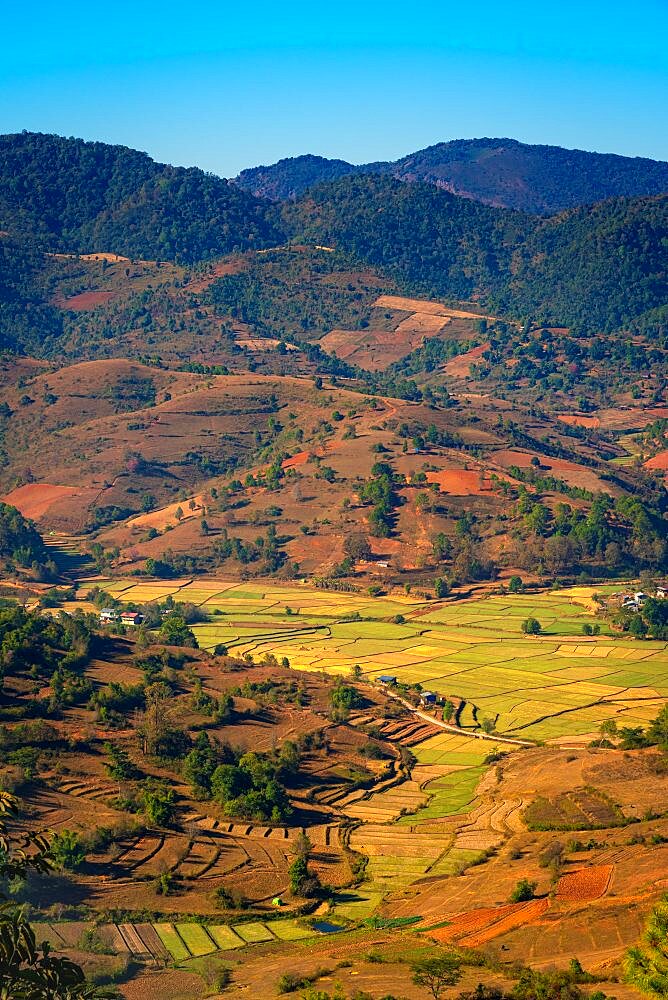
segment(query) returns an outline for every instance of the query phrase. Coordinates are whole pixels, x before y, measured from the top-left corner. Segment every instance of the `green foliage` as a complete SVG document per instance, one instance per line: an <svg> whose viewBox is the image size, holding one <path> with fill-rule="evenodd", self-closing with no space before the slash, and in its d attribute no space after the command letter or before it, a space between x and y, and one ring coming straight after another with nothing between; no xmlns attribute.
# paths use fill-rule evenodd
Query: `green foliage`
<svg viewBox="0 0 668 1000"><path fill-rule="evenodd" d="M538 221L511 211L491 208L423 184L405 185L388 178L352 176L313 189L305 199L283 208L284 223L307 239L345 249L357 259L380 268L413 291L467 300L477 295L491 308L518 317L530 316L546 326L562 323L588 330L616 330L664 303L661 263L668 205L668 197L611 200Z"/></svg>
<svg viewBox="0 0 668 1000"><path fill-rule="evenodd" d="M175 794L173 789L154 781L143 789L141 796L142 808L147 819L151 822L163 827L171 824L175 813Z"/></svg>
<svg viewBox="0 0 668 1000"><path fill-rule="evenodd" d="M537 619L530 617L522 622L522 632L527 635L537 635L541 633L542 629L540 623Z"/></svg>
<svg viewBox="0 0 668 1000"><path fill-rule="evenodd" d="M105 767L108 773L114 780L121 781L131 780L139 777L139 772L137 768L130 759L127 751L116 745L110 742L106 742L103 746L104 751L109 758L109 762L105 762Z"/></svg>
<svg viewBox="0 0 668 1000"><path fill-rule="evenodd" d="M17 606L0 608L0 678L30 675L32 679L40 677L50 680L52 688L52 696L48 707L48 711L57 711L61 705L87 698L91 690L89 683L77 673L87 663L96 641L83 615L69 616L61 612L57 618L28 612Z"/></svg>
<svg viewBox="0 0 668 1000"><path fill-rule="evenodd" d="M212 797L220 803L226 815L257 820L270 820L274 822L282 822L289 818L292 812L286 790L279 777L283 772L283 763L278 755L273 757L265 754L251 752L241 755L233 755L234 762L219 764L211 774L209 781Z"/></svg>
<svg viewBox="0 0 668 1000"><path fill-rule="evenodd" d="M198 643L194 634L188 626L184 618L176 614L170 614L164 618L159 634L160 638L165 644L172 646L179 646L193 648L198 648Z"/></svg>
<svg viewBox="0 0 668 1000"><path fill-rule="evenodd" d="M81 867L86 858L86 851L78 833L72 830L65 829L54 834L51 840L49 855L58 870L74 871Z"/></svg>
<svg viewBox="0 0 668 1000"><path fill-rule="evenodd" d="M0 211L7 229L35 238L41 248L85 252L98 247L134 258L195 261L246 248L280 241L264 205L228 182L197 169L176 168L155 163L145 154L123 147L28 133L0 137L0 175L3 184Z"/></svg>
<svg viewBox="0 0 668 1000"><path fill-rule="evenodd" d="M242 170L235 182L251 193L279 201L292 201L316 185L354 174L387 174L402 180L435 183L489 204L501 205L540 215L552 213L618 196L660 194L668 188L668 169L663 162L542 145L528 145L515 140L482 138L438 143L396 161L354 165L342 160L310 155L285 158L272 165Z"/></svg>
<svg viewBox="0 0 668 1000"><path fill-rule="evenodd" d="M49 945L37 945L34 931L23 911L3 903L0 907L0 995L10 1000L92 1000L110 995L86 983L82 969L68 959L51 956ZM19 802L15 797L0 792L0 880L7 882L17 878L24 878L30 871L46 875L53 867L53 850L43 833L18 837L10 832L8 820L17 818Z"/></svg>
<svg viewBox="0 0 668 1000"><path fill-rule="evenodd" d="M663 1000L668 996L668 896L664 896L653 908L647 919L640 943L627 951L624 963L624 971L626 980L648 996Z"/></svg>
<svg viewBox="0 0 668 1000"><path fill-rule="evenodd" d="M515 903L529 901L535 897L535 891L537 884L527 879L520 879L512 891L509 898L510 902Z"/></svg>
<svg viewBox="0 0 668 1000"><path fill-rule="evenodd" d="M4 563L5 569L13 570L19 568L34 569L37 578L47 578L55 574L55 566L49 556L43 540L31 521L24 518L17 509L0 501L0 560Z"/></svg>
<svg viewBox="0 0 668 1000"><path fill-rule="evenodd" d="M352 685L345 684L339 676L336 681L333 687L330 695L331 717L341 722L346 719L351 709L360 707L364 701L358 690Z"/></svg>

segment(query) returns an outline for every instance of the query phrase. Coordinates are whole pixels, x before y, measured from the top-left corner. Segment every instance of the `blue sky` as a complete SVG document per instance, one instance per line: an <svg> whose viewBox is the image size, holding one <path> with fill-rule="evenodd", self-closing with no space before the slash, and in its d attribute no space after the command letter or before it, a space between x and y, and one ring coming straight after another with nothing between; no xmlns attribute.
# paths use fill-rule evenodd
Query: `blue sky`
<svg viewBox="0 0 668 1000"><path fill-rule="evenodd" d="M513 2L380 2L376 0L252 3L103 0L22 3L14 0L3 8L3 50L0 62L0 132L36 130L127 144L173 164L197 165L228 177L245 167L308 151L358 162L394 158L442 140L486 136L511 136L521 140L668 159L668 0Z"/></svg>

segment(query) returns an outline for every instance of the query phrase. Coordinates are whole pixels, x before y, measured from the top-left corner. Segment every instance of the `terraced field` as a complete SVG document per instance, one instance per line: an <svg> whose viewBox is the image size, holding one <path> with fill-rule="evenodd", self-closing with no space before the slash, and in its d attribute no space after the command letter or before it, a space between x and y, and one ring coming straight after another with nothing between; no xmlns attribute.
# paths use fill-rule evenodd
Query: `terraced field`
<svg viewBox="0 0 668 1000"><path fill-rule="evenodd" d="M668 644L621 638L601 622L601 636L582 636L582 625L592 621L593 588L578 587L545 594L492 596L479 600L424 603L401 596L373 600L360 594L332 594L296 585L287 586L186 579L163 583L137 583L131 580L103 583L104 588L123 601L163 600L167 595L202 606L210 620L193 627L202 648L211 649L222 643L232 652L260 658L269 653L287 658L295 668L347 675L357 663L368 680L390 673L406 684L418 683L441 695L465 699L460 724L472 730L489 718L498 733L542 740L583 737L594 732L603 720L614 718L623 725L642 725L655 715L668 694ZM536 617L543 628L540 637L524 637L520 626L527 617ZM85 600L85 584L78 595Z"/></svg>

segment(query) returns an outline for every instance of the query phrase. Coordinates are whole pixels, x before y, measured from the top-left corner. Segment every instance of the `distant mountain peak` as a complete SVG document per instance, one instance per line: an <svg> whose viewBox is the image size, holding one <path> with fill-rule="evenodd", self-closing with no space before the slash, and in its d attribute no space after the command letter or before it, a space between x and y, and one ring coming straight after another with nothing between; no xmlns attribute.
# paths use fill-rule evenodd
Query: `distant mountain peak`
<svg viewBox="0 0 668 1000"><path fill-rule="evenodd" d="M613 197L655 195L668 191L668 163L649 159L563 148L558 146L525 144L514 138L494 138L458 139L438 143L410 154L392 163L380 162L356 166L344 161L310 154L284 159L272 165L244 170L234 181L250 193L275 200L294 200L314 185L352 174L389 174L405 182L425 181L455 194L498 207L513 208L540 215L546 215Z"/></svg>

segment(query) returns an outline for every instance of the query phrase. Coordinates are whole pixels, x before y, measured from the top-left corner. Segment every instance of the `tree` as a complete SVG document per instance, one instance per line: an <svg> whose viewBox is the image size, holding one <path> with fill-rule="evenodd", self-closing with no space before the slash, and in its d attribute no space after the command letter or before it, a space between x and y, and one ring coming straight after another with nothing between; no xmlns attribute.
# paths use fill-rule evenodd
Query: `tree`
<svg viewBox="0 0 668 1000"><path fill-rule="evenodd" d="M440 599L448 596L450 592L450 586L447 580L439 576L435 581L434 586L435 592L435 596Z"/></svg>
<svg viewBox="0 0 668 1000"><path fill-rule="evenodd" d="M639 614L635 614L629 619L628 628L629 633L636 639L644 639L647 635L648 629L643 617Z"/></svg>
<svg viewBox="0 0 668 1000"><path fill-rule="evenodd" d="M509 898L511 903L515 903L529 901L535 897L536 882L529 881L528 879L519 879Z"/></svg>
<svg viewBox="0 0 668 1000"><path fill-rule="evenodd" d="M175 797L173 789L160 785L156 785L145 789L142 795L142 801L144 813L149 821L163 827L168 825L173 820L175 805Z"/></svg>
<svg viewBox="0 0 668 1000"><path fill-rule="evenodd" d="M649 633L652 638L663 640L668 639L668 599L663 599L649 598L645 603L643 610L643 619L647 623Z"/></svg>
<svg viewBox="0 0 668 1000"><path fill-rule="evenodd" d="M460 960L454 955L444 955L444 956L425 959L412 965L414 985L423 986L431 993L434 1000L439 1000L446 988L456 985L461 977Z"/></svg>
<svg viewBox="0 0 668 1000"><path fill-rule="evenodd" d="M524 585L521 577L517 575L510 576L510 579L508 585L508 589L509 593L521 593L524 589Z"/></svg>
<svg viewBox="0 0 668 1000"><path fill-rule="evenodd" d="M343 549L345 554L355 561L362 560L367 560L371 557L372 551L367 537L364 533L355 532L345 537L343 544Z"/></svg>
<svg viewBox="0 0 668 1000"><path fill-rule="evenodd" d="M654 743L658 745L663 751L668 752L668 705L664 705L650 725L647 734L648 738Z"/></svg>
<svg viewBox="0 0 668 1000"><path fill-rule="evenodd" d="M542 632L542 627L537 619L530 617L522 622L522 632L527 635L538 635Z"/></svg>
<svg viewBox="0 0 668 1000"><path fill-rule="evenodd" d="M65 829L60 832L54 834L51 840L49 855L55 867L60 870L74 871L81 867L86 857L86 852L77 832L69 829Z"/></svg>
<svg viewBox="0 0 668 1000"><path fill-rule="evenodd" d="M185 620L182 616L174 614L169 614L164 619L159 634L162 641L167 645L194 648L198 648L198 643L194 634L188 626Z"/></svg>
<svg viewBox="0 0 668 1000"><path fill-rule="evenodd" d="M109 763L105 762L104 765L109 775L115 780L120 781L129 780L139 777L139 772L129 757L128 753L123 749L107 741L103 745L103 749L109 758Z"/></svg>
<svg viewBox="0 0 668 1000"><path fill-rule="evenodd" d="M668 897L664 897L655 906L647 919L640 944L628 950L624 962L625 979L646 994L658 1000L663 1000L668 994Z"/></svg>
<svg viewBox="0 0 668 1000"><path fill-rule="evenodd" d="M308 868L307 857L300 854L294 860L290 866L288 872L290 880L290 884L291 892L295 895L300 895L304 884L309 877L309 872Z"/></svg>

